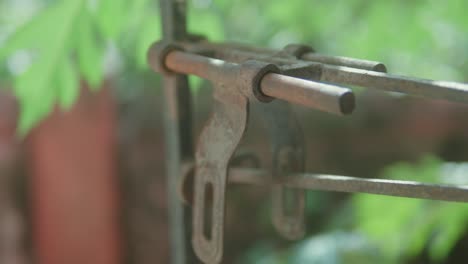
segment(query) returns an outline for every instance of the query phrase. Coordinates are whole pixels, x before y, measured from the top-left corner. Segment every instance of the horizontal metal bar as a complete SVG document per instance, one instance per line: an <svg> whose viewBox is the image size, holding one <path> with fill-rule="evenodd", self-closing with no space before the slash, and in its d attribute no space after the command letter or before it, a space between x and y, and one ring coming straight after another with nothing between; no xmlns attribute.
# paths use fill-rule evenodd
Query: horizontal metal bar
<svg viewBox="0 0 468 264"><path fill-rule="evenodd" d="M325 65L321 76L320 81L337 83L341 84L361 86L368 88L374 88L387 91L398 92L414 96L423 97L434 99L443 99L456 102L468 103L468 84L452 82L435 81L409 77L393 75L378 72L355 69L347 67L331 66Z"/></svg>
<svg viewBox="0 0 468 264"><path fill-rule="evenodd" d="M218 82L228 79L231 74L235 73L238 67L238 64L218 59L210 58L190 53L179 51L171 51L166 57L165 64L169 69L175 72L186 74L191 74L211 81Z"/></svg>
<svg viewBox="0 0 468 264"><path fill-rule="evenodd" d="M322 63L333 65L337 65L361 69L382 72L386 72L386 68L383 63L374 61L352 58L341 56L334 56L316 53L314 52L309 52L304 54L300 58L301 60ZM260 48L238 43L217 43L202 42L195 44L198 46L202 46L209 49L218 51L223 50L236 50L272 56L278 54L277 50L266 48Z"/></svg>
<svg viewBox="0 0 468 264"><path fill-rule="evenodd" d="M306 53L299 58L303 60L322 63L326 64L342 66L360 69L381 72L387 72L386 66L383 63L374 61L359 59L352 58L340 56L332 56L315 53Z"/></svg>
<svg viewBox="0 0 468 264"><path fill-rule="evenodd" d="M267 73L261 81L259 88L263 94L275 98L340 115L351 113L355 105L353 92L349 89L340 87L292 77L274 73ZM166 57L165 65L171 70L180 73L191 74L216 82L225 82L233 78L236 71L240 66L239 64L224 61L181 51L171 51Z"/></svg>
<svg viewBox="0 0 468 264"><path fill-rule="evenodd" d="M349 89L345 89L340 87L296 78L277 74L266 74L262 80L260 87L261 91L266 95L275 98L280 98L289 102L337 114L350 114L354 110L355 104L355 99L354 95Z"/></svg>
<svg viewBox="0 0 468 264"><path fill-rule="evenodd" d="M468 84L452 82L436 81L410 77L393 75L381 72L365 70L351 67L325 64L314 62L307 62L316 68L316 72L310 76L315 81L334 83L342 85L353 85L368 88L402 93L413 96L434 99L444 99L450 101L468 104ZM281 65L303 63L306 61L296 59L273 57L265 53L259 52L263 49L254 48L251 52L247 48L231 49L227 49L215 48L215 57L239 63L247 59L257 59ZM211 47L217 47L217 44L202 44L186 44L187 49L195 50L205 50ZM232 48L238 47L236 43ZM220 44L223 45L232 45L230 44Z"/></svg>
<svg viewBox="0 0 468 264"><path fill-rule="evenodd" d="M274 180L271 177L266 171L257 169L235 168L229 169L228 179L229 183L251 184L263 186L267 186L277 184L281 184L289 187L321 191L330 191L354 193L363 193L402 197L447 201L458 202L468 202L468 186L455 186L435 184L430 184L418 182L380 179L372 179L333 175L303 173L291 175Z"/></svg>

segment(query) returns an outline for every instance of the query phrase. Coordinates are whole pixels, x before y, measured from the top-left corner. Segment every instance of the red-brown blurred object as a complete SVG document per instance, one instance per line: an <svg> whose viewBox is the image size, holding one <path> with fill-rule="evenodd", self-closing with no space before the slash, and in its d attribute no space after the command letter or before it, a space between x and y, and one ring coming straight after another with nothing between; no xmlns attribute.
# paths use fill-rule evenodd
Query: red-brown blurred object
<svg viewBox="0 0 468 264"><path fill-rule="evenodd" d="M18 196L17 189L14 184L18 179L18 166L20 154L20 143L18 139L15 135L15 131L17 114L17 105L15 99L6 88L0 91L0 263L17 264L23 264L27 263L27 257L24 246L25 234L25 220L17 200Z"/></svg>
<svg viewBox="0 0 468 264"><path fill-rule="evenodd" d="M120 215L119 211L115 153L116 142L116 124L115 103L108 86L95 93L83 87L80 98L74 107L68 112L56 110L32 132L29 144L29 167L31 178L31 202L33 209L33 240L36 262L40 264L112 264L121 263L121 240L119 224Z"/></svg>

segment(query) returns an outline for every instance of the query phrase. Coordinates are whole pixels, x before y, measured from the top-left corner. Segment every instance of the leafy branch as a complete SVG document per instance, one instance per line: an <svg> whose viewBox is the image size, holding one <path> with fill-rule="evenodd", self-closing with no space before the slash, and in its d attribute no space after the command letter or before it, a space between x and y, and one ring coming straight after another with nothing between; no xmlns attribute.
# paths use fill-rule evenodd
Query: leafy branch
<svg viewBox="0 0 468 264"><path fill-rule="evenodd" d="M79 95L80 79L86 81L92 90L99 88L104 78L104 59L108 44L113 43L117 45L125 44L125 29L138 29L145 20L139 17L157 17L155 8L147 8L151 1L147 0L126 1L122 0L101 0L92 5L87 0L62 0L41 11L24 24L15 30L0 49L0 61L7 61L19 52L26 53L31 62L25 70L14 76L13 89L20 105L21 112L18 124L18 132L23 136L41 120L49 114L57 103L62 110L68 110L76 100ZM159 23L150 25L158 30L149 30L143 27L146 38L138 37L133 45L127 45L133 53L135 48L139 58L142 50L146 50L151 41L158 37ZM145 68L145 64L140 62L138 66Z"/></svg>

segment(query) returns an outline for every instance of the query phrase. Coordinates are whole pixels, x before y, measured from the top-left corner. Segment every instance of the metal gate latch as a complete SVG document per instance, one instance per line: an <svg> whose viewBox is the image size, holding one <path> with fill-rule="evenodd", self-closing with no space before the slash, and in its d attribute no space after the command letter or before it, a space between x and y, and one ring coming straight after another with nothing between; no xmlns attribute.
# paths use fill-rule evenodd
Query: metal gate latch
<svg viewBox="0 0 468 264"><path fill-rule="evenodd" d="M257 60L246 60L238 64L185 52L182 46L160 42L152 46L149 53L149 59L154 70L163 74L170 75L175 68L179 72L195 74L212 82L214 89L214 103L211 117L201 133L195 153L195 178L193 204L193 236L192 243L196 253L201 260L208 263L220 263L222 256L226 182L228 173L228 165L246 129L249 113L249 102L271 102L274 98L265 94L263 89L271 86L273 91L295 90L302 93L297 95L307 104L316 105L327 111L341 113L350 112L354 106L354 97L349 89L299 79L281 74L281 69L274 64ZM298 124L286 102L276 102L270 108L267 103L262 107L267 127L271 135L274 166L271 175L278 177L295 172L302 172L304 168L303 143ZM290 239L302 237L304 231L304 211L305 199L304 190L296 190L279 185L273 187L273 217L275 226L281 234ZM292 198L292 202L285 208L284 199L286 188ZM206 216L206 211L211 207L211 215Z"/></svg>
<svg viewBox="0 0 468 264"><path fill-rule="evenodd" d="M220 263L222 256L226 184L230 182L272 186L272 217L274 226L280 234L289 239L300 238L304 233L305 189L349 192L359 192L450 201L468 202L468 188L461 186L448 186L415 182L372 179L334 175L318 175L304 172L305 155L303 134L289 103L296 104L339 115L351 114L355 106L355 97L351 90L334 84L353 85L403 93L416 96L468 103L468 84L433 81L387 74L385 65L378 62L317 54L309 47L301 45L289 45L280 51L229 43L213 43L200 39L173 43L158 42L152 45L147 56L152 69L166 76L174 74L192 74L210 81L214 89L214 101L211 117L201 132L195 154L195 163L185 167L182 185L186 189L193 188L193 194L186 192L184 200L193 200L193 230L192 245L198 257L206 263ZM236 168L229 166L234 153L245 132L251 106L259 109L269 137L272 155L272 166L269 170ZM193 187L189 183L193 173Z"/></svg>

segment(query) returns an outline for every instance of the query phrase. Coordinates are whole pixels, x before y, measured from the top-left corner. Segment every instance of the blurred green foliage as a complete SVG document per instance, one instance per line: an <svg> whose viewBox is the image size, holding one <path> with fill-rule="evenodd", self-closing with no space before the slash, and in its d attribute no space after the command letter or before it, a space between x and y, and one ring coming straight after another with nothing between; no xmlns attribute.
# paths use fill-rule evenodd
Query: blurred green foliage
<svg viewBox="0 0 468 264"><path fill-rule="evenodd" d="M394 73L416 75L423 77L461 81L467 80L468 58L468 38L466 31L468 27L467 2L463 0L375 1L359 0L337 1L315 1L293 0L286 2L278 0L259 1L195 0L189 2L189 31L203 34L213 41L229 40L253 43L277 48L292 42L309 43L322 52L384 61ZM146 51L150 43L160 37L160 25L157 1L145 0L126 1L122 0L32 0L26 1L2 0L0 12L0 32L6 28L7 36L4 40L0 39L0 61L8 61L9 69L14 81L13 87L21 105L21 116L19 124L19 133L24 134L51 111L55 102L67 110L77 98L79 79L85 79L92 88L99 87L101 82L110 71L117 75L113 61L109 62L110 54L118 54L122 64L119 70L127 72L128 68L146 70ZM6 78L5 64L1 66L0 73ZM10 6L18 6L15 11L12 15Z"/></svg>
<svg viewBox="0 0 468 264"><path fill-rule="evenodd" d="M134 1L114 0L87 1L82 0L69 0L65 1L54 1L46 6L44 1L38 1L45 5L32 15L30 19L14 28L2 45L0 51L0 61L19 61L24 63L10 66L14 79L13 85L15 94L19 100L21 108L21 116L18 127L19 133L24 134L30 130L34 125L48 114L57 102L62 109L69 109L76 99L79 93L80 78L85 79L92 89L99 88L106 72L105 58L111 47L117 45L123 50L130 47L137 51L129 57L129 63L140 67L145 64L145 54L149 43L158 37L159 25L156 4L148 0L138 0ZM131 38L131 45L127 42Z"/></svg>
<svg viewBox="0 0 468 264"><path fill-rule="evenodd" d="M468 205L462 204L416 199L398 198L360 194L352 196L357 229L365 234L379 245L389 263L401 263L404 259L417 256L426 248L432 261L439 261L445 258L458 241L466 232L468 217ZM387 179L408 180L437 183L443 182L445 178L452 178L450 174L444 173L444 163L433 157L426 157L417 164L398 163L389 167L383 171L382 177ZM467 182L457 184L467 184Z"/></svg>
<svg viewBox="0 0 468 264"><path fill-rule="evenodd" d="M378 249L371 245L365 237L355 233L338 231L336 232L329 232L317 235L306 239L286 250L279 250L265 242L261 242L247 253L238 263L280 264L300 264L304 263L325 264L338 264L357 263L362 264L383 263Z"/></svg>

